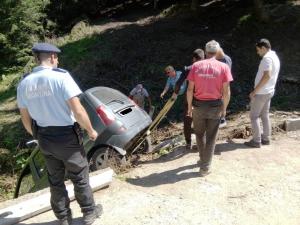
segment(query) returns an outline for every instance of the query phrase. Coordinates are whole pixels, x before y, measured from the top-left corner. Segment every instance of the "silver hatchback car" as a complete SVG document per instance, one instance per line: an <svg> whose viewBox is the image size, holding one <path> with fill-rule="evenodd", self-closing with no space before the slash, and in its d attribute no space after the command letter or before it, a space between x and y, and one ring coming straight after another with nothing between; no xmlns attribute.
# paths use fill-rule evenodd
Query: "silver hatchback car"
<svg viewBox="0 0 300 225"><path fill-rule="evenodd" d="M94 128L96 129L99 135L95 143L89 140L87 135L84 135L84 146L87 152L91 170L95 170L107 167L105 164L108 158L113 154L119 154L119 156L124 156L134 148L135 141L148 127L152 121L149 115L144 110L139 107L128 97L117 90L106 87L96 87L87 90L80 97L82 105L84 106L90 118ZM146 151L150 143L145 143L142 150Z"/></svg>
<svg viewBox="0 0 300 225"><path fill-rule="evenodd" d="M80 100L89 115L92 125L99 135L96 141L91 141L86 133L83 134L83 143L90 166L91 171L109 167L112 160L118 160L117 163L121 163L126 160L126 155L135 148L136 142L146 131L152 121L150 117L144 110L139 107L128 97L117 90L106 87L95 87L85 91L84 93L80 95ZM26 193L36 191L48 186L46 169L44 160L38 146L36 140L30 143L34 145L33 150L18 179L14 195L15 198ZM146 151L151 143L145 142L142 146L142 151Z"/></svg>

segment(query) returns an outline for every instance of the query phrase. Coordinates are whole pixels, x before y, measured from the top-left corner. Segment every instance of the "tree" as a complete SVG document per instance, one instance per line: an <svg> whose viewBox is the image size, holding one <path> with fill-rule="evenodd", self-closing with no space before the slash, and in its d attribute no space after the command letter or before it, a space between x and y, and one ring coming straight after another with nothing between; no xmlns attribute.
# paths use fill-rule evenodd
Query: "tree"
<svg viewBox="0 0 300 225"><path fill-rule="evenodd" d="M200 0L191 0L191 9L192 11L196 11L198 7L199 1Z"/></svg>
<svg viewBox="0 0 300 225"><path fill-rule="evenodd" d="M264 9L263 4L263 0L253 0L254 6L254 11L256 18L260 21L264 22L268 22L269 20L268 14L267 13Z"/></svg>
<svg viewBox="0 0 300 225"><path fill-rule="evenodd" d="M45 7L49 4L49 0L43 0L39 1L31 0L3 0L1 5L0 16L0 53L4 55L1 59L0 64L5 65L24 65L28 60L28 56L33 42L43 38L45 33L44 25L46 18L46 14L44 13Z"/></svg>

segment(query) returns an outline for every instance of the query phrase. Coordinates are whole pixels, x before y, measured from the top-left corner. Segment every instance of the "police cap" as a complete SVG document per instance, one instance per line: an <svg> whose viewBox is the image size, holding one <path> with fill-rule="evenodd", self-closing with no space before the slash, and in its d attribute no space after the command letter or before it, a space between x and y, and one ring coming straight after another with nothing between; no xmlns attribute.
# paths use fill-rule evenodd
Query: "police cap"
<svg viewBox="0 0 300 225"><path fill-rule="evenodd" d="M33 45L32 51L35 53L43 52L48 53L60 53L61 51L60 49L53 45L48 43L37 43Z"/></svg>

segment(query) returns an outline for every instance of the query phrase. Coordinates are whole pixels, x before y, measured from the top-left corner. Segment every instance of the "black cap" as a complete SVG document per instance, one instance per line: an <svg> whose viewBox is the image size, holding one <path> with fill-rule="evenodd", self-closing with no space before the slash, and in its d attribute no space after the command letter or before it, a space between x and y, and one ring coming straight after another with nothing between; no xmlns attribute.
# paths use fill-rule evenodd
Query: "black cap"
<svg viewBox="0 0 300 225"><path fill-rule="evenodd" d="M270 49L271 47L271 45L268 39L263 38L259 40L256 44L256 46L261 48L262 47L266 47L264 48Z"/></svg>
<svg viewBox="0 0 300 225"><path fill-rule="evenodd" d="M53 45L48 43L37 43L33 45L32 51L35 53L43 52L48 53L60 53L61 51L60 49Z"/></svg>

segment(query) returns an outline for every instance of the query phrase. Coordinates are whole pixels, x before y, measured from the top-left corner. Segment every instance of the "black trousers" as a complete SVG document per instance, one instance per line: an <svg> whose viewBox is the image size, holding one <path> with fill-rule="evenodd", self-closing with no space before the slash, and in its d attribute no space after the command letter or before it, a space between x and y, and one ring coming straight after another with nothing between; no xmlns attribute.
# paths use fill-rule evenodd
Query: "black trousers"
<svg viewBox="0 0 300 225"><path fill-rule="evenodd" d="M70 178L74 186L75 197L80 206L83 213L94 210L95 206L93 195L89 182L89 169L87 159L82 144L79 144L79 138L71 125L66 127L38 127L38 139L41 150L45 158L48 174L51 196L51 206L55 214L58 219L63 219L71 213L70 208L70 200L64 183L66 174Z"/></svg>
<svg viewBox="0 0 300 225"><path fill-rule="evenodd" d="M184 113L183 117L184 127L184 132L185 140L187 144L191 144L191 135L193 132L192 125L192 121L193 123L192 117L187 116L188 109L188 105L186 95L183 96L185 97L184 104Z"/></svg>

